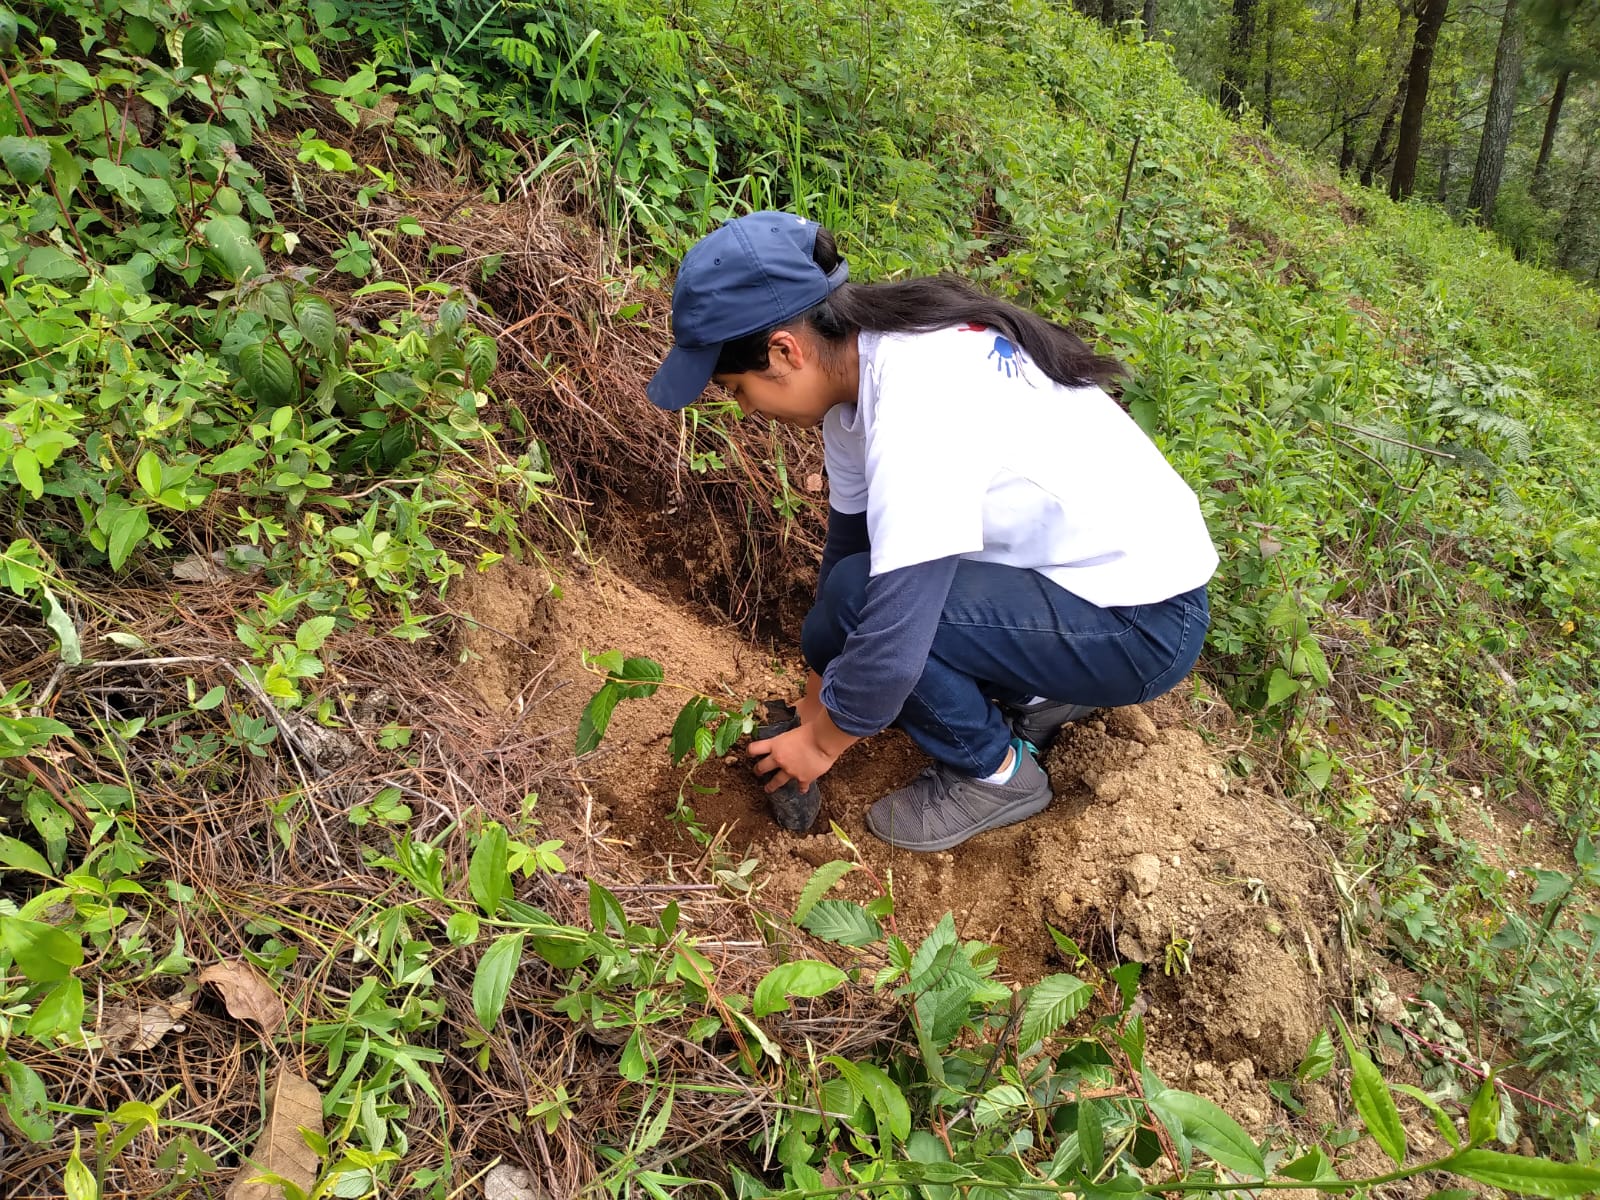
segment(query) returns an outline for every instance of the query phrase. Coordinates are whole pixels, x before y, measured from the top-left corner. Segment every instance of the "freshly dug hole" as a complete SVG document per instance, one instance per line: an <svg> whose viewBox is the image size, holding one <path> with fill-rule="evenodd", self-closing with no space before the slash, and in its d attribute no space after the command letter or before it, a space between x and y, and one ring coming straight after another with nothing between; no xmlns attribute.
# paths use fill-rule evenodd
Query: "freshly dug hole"
<svg viewBox="0 0 1600 1200"><path fill-rule="evenodd" d="M765 904L786 911L818 864L850 854L827 830L836 821L880 878L893 878L901 933L919 938L950 910L963 936L998 941L1007 973L1024 983L1069 968L1048 933L1047 922L1068 935L1102 968L1130 959L1142 962L1152 1045L1166 1081L1245 1104L1245 1116L1271 1112L1265 1080L1289 1076L1324 1018L1326 998L1339 992L1343 967L1333 957L1332 905L1311 830L1264 793L1231 776L1194 728L1219 706L1185 688L1143 708L1106 711L1067 730L1046 760L1057 799L1043 815L936 855L894 851L867 832L862 818L869 803L913 777L927 761L901 733L891 731L853 747L823 781L822 817L811 834L790 834L777 827L741 752L700 767L688 788L667 755L671 724L687 693L671 687L619 706L601 749L579 763L601 819L638 854L664 863L705 857L674 812L683 798L732 860L755 856ZM567 740L598 680L581 668L580 650L618 649L659 659L669 682L726 699L793 697L800 688L801 666L787 648L755 646L730 630L603 568L556 582L538 569L504 565L465 582L458 605L501 633L465 626L459 644L474 656L461 671L495 705L539 701L541 729ZM868 882L860 872L846 878L838 894L866 898Z"/></svg>

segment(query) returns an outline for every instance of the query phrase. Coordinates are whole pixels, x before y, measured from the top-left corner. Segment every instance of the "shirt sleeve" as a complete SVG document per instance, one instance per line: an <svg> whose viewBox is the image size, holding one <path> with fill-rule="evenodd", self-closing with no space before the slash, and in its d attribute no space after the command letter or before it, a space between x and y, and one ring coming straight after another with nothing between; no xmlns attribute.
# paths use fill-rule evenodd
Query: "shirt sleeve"
<svg viewBox="0 0 1600 1200"><path fill-rule="evenodd" d="M847 639L842 652L825 670L819 699L837 726L846 733L862 738L879 732L894 722L925 667L959 561L955 556L901 568L869 578L860 623Z"/></svg>
<svg viewBox="0 0 1600 1200"><path fill-rule="evenodd" d="M820 598L833 567L844 558L871 550L865 512L843 513L830 505L826 539L819 566L816 593Z"/></svg>
<svg viewBox="0 0 1600 1200"><path fill-rule="evenodd" d="M984 499L994 474L994 431L984 424L981 413L948 381L929 374L939 365L902 361L888 365L879 379L876 417L866 437L867 507L873 576L942 558L979 552L985 547Z"/></svg>

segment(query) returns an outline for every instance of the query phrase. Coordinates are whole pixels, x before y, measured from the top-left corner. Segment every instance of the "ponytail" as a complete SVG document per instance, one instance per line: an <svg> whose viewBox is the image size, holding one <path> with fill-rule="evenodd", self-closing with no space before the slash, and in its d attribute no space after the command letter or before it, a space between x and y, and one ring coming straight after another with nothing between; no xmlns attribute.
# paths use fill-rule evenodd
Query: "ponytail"
<svg viewBox="0 0 1600 1200"><path fill-rule="evenodd" d="M993 329L1020 347L1049 379L1066 386L1105 385L1125 374L1125 369L1113 358L1094 353L1080 337L1064 326L987 293L955 275L945 274L885 284L842 284L816 306L785 324L724 342L715 370L718 375L768 369L768 339L775 329L806 325L828 346L837 345L856 332L919 333L966 324L980 325ZM834 237L827 229L818 229L812 258L824 273L831 273L841 262Z"/></svg>

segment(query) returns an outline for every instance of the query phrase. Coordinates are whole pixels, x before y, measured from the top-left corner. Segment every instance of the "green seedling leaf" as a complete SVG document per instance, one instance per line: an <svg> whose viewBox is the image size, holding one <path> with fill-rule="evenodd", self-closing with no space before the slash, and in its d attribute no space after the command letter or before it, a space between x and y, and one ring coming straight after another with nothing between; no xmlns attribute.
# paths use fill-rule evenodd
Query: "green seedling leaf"
<svg viewBox="0 0 1600 1200"><path fill-rule="evenodd" d="M26 1025L28 1035L47 1044L56 1036L70 1033L81 1028L84 1014L84 998L81 981L70 975L55 984L39 1003Z"/></svg>
<svg viewBox="0 0 1600 1200"><path fill-rule="evenodd" d="M638 1083L643 1081L649 1071L643 1032L641 1028L635 1027L628 1039L620 1058L618 1070L620 1075L629 1082Z"/></svg>
<svg viewBox="0 0 1600 1200"><path fill-rule="evenodd" d="M1029 990L1018 1038L1019 1047L1023 1050L1034 1046L1063 1027L1087 1006L1093 995L1093 986L1069 974L1057 974L1046 977Z"/></svg>
<svg viewBox="0 0 1600 1200"><path fill-rule="evenodd" d="M861 905L846 901L834 900L820 900L802 923L804 929L823 940L851 946L866 946L880 939L883 931L879 923Z"/></svg>
<svg viewBox="0 0 1600 1200"><path fill-rule="evenodd" d="M1121 1003L1120 1014L1128 1011L1137 997L1139 984L1142 974L1143 964L1136 961L1128 961L1108 970L1106 974L1117 986Z"/></svg>
<svg viewBox="0 0 1600 1200"><path fill-rule="evenodd" d="M714 707L709 698L702 696L696 696L682 706L676 718L671 732L669 751L675 766L680 764L684 759L697 751L697 737L705 718Z"/></svg>
<svg viewBox="0 0 1600 1200"><path fill-rule="evenodd" d="M481 388L486 384L496 368L498 357L497 345L493 339L483 335L476 335L468 339L463 351L463 355L471 376L473 387Z"/></svg>
<svg viewBox="0 0 1600 1200"><path fill-rule="evenodd" d="M522 956L524 937L519 933L500 936L480 958L472 986L472 1000L474 1012L482 1028L487 1032L492 1031L502 1012Z"/></svg>
<svg viewBox="0 0 1600 1200"><path fill-rule="evenodd" d="M854 1062L835 1055L825 1057L823 1061L835 1067L856 1092L863 1097L873 1112L881 1140L886 1133L904 1142L910 1131L910 1114L909 1107L899 1087L875 1064L864 1062Z"/></svg>
<svg viewBox="0 0 1600 1200"><path fill-rule="evenodd" d="M1253 1178L1266 1178L1266 1168L1261 1150L1245 1130L1218 1106L1202 1097L1174 1089L1168 1089L1160 1092L1160 1102L1168 1113L1177 1117L1181 1124L1183 1134L1190 1144L1207 1154L1220 1165L1241 1175Z"/></svg>
<svg viewBox="0 0 1600 1200"><path fill-rule="evenodd" d="M835 859L818 867L800 893L793 916L795 923L803 924L821 898L846 875L856 869L855 864Z"/></svg>
<svg viewBox="0 0 1600 1200"><path fill-rule="evenodd" d="M1334 1050L1330 1036L1325 1029L1318 1032L1313 1039L1296 1071L1295 1077L1297 1081L1308 1082L1317 1080L1325 1076L1332 1070L1334 1063Z"/></svg>
<svg viewBox="0 0 1600 1200"><path fill-rule="evenodd" d="M447 939L452 945L459 946L469 945L476 941L480 932L480 921L476 915L467 911L460 911L453 914L446 923L445 931Z"/></svg>
<svg viewBox="0 0 1600 1200"><path fill-rule="evenodd" d="M13 1059L0 1061L0 1077L6 1082L6 1094L0 1097L0 1103L13 1123L32 1143L46 1142L52 1135L54 1126L45 1109L48 1097L43 1081L31 1068Z"/></svg>
<svg viewBox="0 0 1600 1200"><path fill-rule="evenodd" d="M1403 1165L1407 1149L1406 1134L1393 1098L1379 1071L1371 1059L1357 1048L1341 1022L1340 1033L1352 1070L1352 1100L1364 1126L1385 1153L1398 1165Z"/></svg>
<svg viewBox="0 0 1600 1200"><path fill-rule="evenodd" d="M1328 1157L1320 1147L1315 1147L1309 1152L1279 1168L1278 1174L1291 1179L1307 1182L1336 1179L1338 1175Z"/></svg>
<svg viewBox="0 0 1600 1200"><path fill-rule="evenodd" d="M492 822L485 829L473 853L469 867L469 886L472 897L486 915L492 917L496 915L502 902L511 893L511 881L508 869L509 841L505 830L498 822Z"/></svg>
<svg viewBox="0 0 1600 1200"><path fill-rule="evenodd" d="M1469 1149L1461 1151L1442 1162L1441 1167L1475 1181L1510 1192L1553 1198L1576 1197L1600 1191L1600 1168L1527 1157L1483 1149Z"/></svg>
<svg viewBox="0 0 1600 1200"><path fill-rule="evenodd" d="M752 1015L757 1018L790 1009L792 998L812 998L824 995L844 983L847 978L844 972L831 964L808 960L784 963L770 970L758 984L753 997Z"/></svg>
<svg viewBox="0 0 1600 1200"><path fill-rule="evenodd" d="M1496 1136L1501 1110L1499 1095L1493 1077L1484 1081L1474 1096L1469 1109L1468 1130L1468 1140L1470 1145L1476 1146L1492 1140Z"/></svg>
<svg viewBox="0 0 1600 1200"><path fill-rule="evenodd" d="M623 695L618 685L608 682L601 686L587 704L580 718L574 752L580 757L596 749L604 737L614 709Z"/></svg>
<svg viewBox="0 0 1600 1200"><path fill-rule="evenodd" d="M1530 872L1537 878L1537 884L1529 899L1530 904L1542 905L1563 897L1569 892L1572 886L1572 879L1567 875L1559 871L1544 869L1534 869Z"/></svg>

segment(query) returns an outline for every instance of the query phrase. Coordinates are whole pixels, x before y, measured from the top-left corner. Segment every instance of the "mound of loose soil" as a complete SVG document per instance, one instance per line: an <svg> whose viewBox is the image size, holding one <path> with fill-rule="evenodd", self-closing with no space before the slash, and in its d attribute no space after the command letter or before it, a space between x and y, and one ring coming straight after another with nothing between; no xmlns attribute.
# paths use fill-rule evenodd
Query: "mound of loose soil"
<svg viewBox="0 0 1600 1200"><path fill-rule="evenodd" d="M1182 689L1146 707L1107 711L1068 729L1046 759L1057 800L1032 821L981 836L949 853L919 854L892 850L866 831L863 816L870 802L914 776L927 761L903 735L892 731L851 748L824 780L823 816L811 835L786 834L769 818L760 788L738 754L703 765L688 784L666 753L672 721L686 693L665 686L655 697L620 704L602 748L580 762L598 816L642 855L699 857L703 852L674 813L682 798L731 856L755 856L768 905L788 908L816 866L849 853L827 829L831 821L845 831L881 880L892 880L902 934L919 937L950 910L964 934L1001 943L1005 969L1023 983L1067 968L1046 925L1064 931L1101 968L1131 959L1141 962L1153 1048L1164 1079L1212 1095L1248 1122L1263 1124L1271 1110L1265 1080L1288 1077L1324 1018L1326 995L1339 989L1330 959L1332 905L1310 826L1228 772L1195 729L1201 704ZM801 677L799 665L603 569L553 585L539 570L504 564L465 582L456 603L482 624L462 632L463 669L490 703L536 707L527 724L552 738L568 740L597 681L581 668L579 650L617 649L659 659L669 682L727 698L794 696Z"/></svg>

